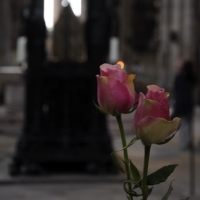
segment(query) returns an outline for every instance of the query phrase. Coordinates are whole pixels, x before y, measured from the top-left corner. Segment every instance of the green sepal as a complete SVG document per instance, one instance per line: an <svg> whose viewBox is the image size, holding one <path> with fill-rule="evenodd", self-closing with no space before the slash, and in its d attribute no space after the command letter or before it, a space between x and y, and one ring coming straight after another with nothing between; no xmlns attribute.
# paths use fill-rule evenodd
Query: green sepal
<svg viewBox="0 0 200 200"><path fill-rule="evenodd" d="M169 196L170 196L173 189L172 186L172 180L170 184L167 192L161 200L167 200Z"/></svg>
<svg viewBox="0 0 200 200"><path fill-rule="evenodd" d="M157 145L162 145L167 143L176 135L176 131L174 134L167 138L162 142L161 143L157 143Z"/></svg>
<svg viewBox="0 0 200 200"><path fill-rule="evenodd" d="M119 150L115 151L118 152L122 151L126 149L135 143L139 138L136 136L134 136L132 140L123 148Z"/></svg>
<svg viewBox="0 0 200 200"><path fill-rule="evenodd" d="M122 150L126 149L135 143L139 138L135 135L133 138ZM119 151L121 151L120 149Z"/></svg>
<svg viewBox="0 0 200 200"><path fill-rule="evenodd" d="M93 102L95 106L101 113L106 114L110 114L113 116L120 116L120 113L115 109L113 113L112 114L110 113L108 113L102 110L94 101L93 99Z"/></svg>
<svg viewBox="0 0 200 200"><path fill-rule="evenodd" d="M130 159L130 168L131 174L135 182L136 183L141 180L141 176L138 169L137 168L132 162Z"/></svg>
<svg viewBox="0 0 200 200"><path fill-rule="evenodd" d="M93 99L93 102L95 106L100 112L104 114L109 114L107 113L100 108L94 101Z"/></svg>
<svg viewBox="0 0 200 200"><path fill-rule="evenodd" d="M165 182L170 175L178 165L176 164L171 165L165 166L161 168L155 172L147 176L147 185L156 185L162 183L160 182Z"/></svg>
<svg viewBox="0 0 200 200"><path fill-rule="evenodd" d="M116 117L121 115L121 113L119 113L115 108L113 112L111 115Z"/></svg>
<svg viewBox="0 0 200 200"><path fill-rule="evenodd" d="M111 158L114 164L117 168L118 169L122 172L125 173L124 169L122 167L119 162L120 161L124 163L124 161L120 156L113 152L111 154Z"/></svg>
<svg viewBox="0 0 200 200"><path fill-rule="evenodd" d="M172 135L171 135L162 142L161 143L157 143L157 145L162 145L168 143L176 134L180 127L180 124L178 128Z"/></svg>
<svg viewBox="0 0 200 200"><path fill-rule="evenodd" d="M133 107L127 112L122 114L129 114L136 110L136 109L138 105L138 103L134 104Z"/></svg>

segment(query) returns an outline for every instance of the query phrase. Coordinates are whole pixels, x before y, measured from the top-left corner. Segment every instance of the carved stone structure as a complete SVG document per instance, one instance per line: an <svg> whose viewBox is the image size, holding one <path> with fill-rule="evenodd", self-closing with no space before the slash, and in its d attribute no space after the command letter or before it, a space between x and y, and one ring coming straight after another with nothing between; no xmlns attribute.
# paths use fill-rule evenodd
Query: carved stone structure
<svg viewBox="0 0 200 200"><path fill-rule="evenodd" d="M81 171L92 173L115 173L116 170L112 163L110 154L113 150L110 136L108 132L106 121L106 116L98 111L93 104L93 100L96 100L96 80L95 76L99 71L99 65L107 61L105 60L108 45L107 24L109 20L104 14L105 8L105 0L97 1L101 4L100 11L97 5L91 3L95 1L89 2L89 10L98 14L96 15L88 15L87 31L91 36L87 42L88 48L88 62L78 62L81 60L75 60L76 56L71 54L65 59L62 53L58 54L58 62L51 62L45 63L45 50L43 44L45 38L45 34L43 20L34 20L39 18L33 15L38 13L35 10L39 4L34 4L35 0L33 0L31 6L33 16L26 19L27 24L28 50L28 68L26 76L26 92L25 121L23 133L19 139L16 147L16 151L13 157L13 161L10 166L10 174L15 175L19 174L23 168L28 173L42 173L47 170L53 171L57 170L57 172L70 170ZM29 32L29 28L39 27L41 25L40 33L29 37L29 33L34 33L34 31ZM65 41L63 36L69 27L67 22L66 24L61 23L58 28L63 30L62 37ZM63 48L64 52L69 46L68 42ZM27 21L32 19L34 21ZM58 37L56 36L56 42Z"/></svg>
<svg viewBox="0 0 200 200"><path fill-rule="evenodd" d="M71 171L81 171L91 173L111 173L115 172L114 168L111 162L110 154L112 151L111 139L108 133L105 118L93 105L92 93L94 82L91 66L86 63L84 64L66 63L49 63L47 68L43 70L42 104L39 131L35 131L33 124L24 132L18 142L15 154L13 158L13 162L10 167L10 173L13 175L20 173L21 170L21 166L25 166L28 173L41 173L45 170L52 172Z"/></svg>

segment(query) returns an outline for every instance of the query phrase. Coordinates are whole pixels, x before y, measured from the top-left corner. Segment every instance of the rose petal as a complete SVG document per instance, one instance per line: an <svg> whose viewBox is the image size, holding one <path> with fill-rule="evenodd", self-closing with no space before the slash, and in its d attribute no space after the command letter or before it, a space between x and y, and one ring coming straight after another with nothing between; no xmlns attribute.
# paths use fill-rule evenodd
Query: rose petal
<svg viewBox="0 0 200 200"><path fill-rule="evenodd" d="M132 105L130 105L130 101L131 101L130 97L129 92L126 86L119 81L114 79L103 76L99 77L97 74L98 88L98 101L101 108L106 112L112 114L114 114L116 111L120 113L128 112L131 109Z"/></svg>
<svg viewBox="0 0 200 200"><path fill-rule="evenodd" d="M119 69L121 69L121 66L118 64L112 65L107 63L103 63L105 64L100 65L100 70L104 72L107 72L108 69L114 70Z"/></svg>
<svg viewBox="0 0 200 200"><path fill-rule="evenodd" d="M146 99L150 99L155 101L159 103L164 107L165 107L166 110L169 110L169 102L168 104L169 100L169 95L167 95L161 91L151 90L153 91L149 91L146 96Z"/></svg>
<svg viewBox="0 0 200 200"><path fill-rule="evenodd" d="M131 75L127 75L127 77L124 82L124 84L127 88L131 97L132 97L132 99L130 103L130 104L134 105L137 101L138 103L138 96L134 88L134 82L133 82L136 76L135 74L129 74Z"/></svg>
<svg viewBox="0 0 200 200"><path fill-rule="evenodd" d="M140 93L139 97L139 101L138 106L135 113L133 124L134 129L137 131L139 122L144 118L148 116L150 117L157 118L163 118L167 120L168 121L170 121L170 115L169 110L165 110L167 109L162 106L162 105L155 101L147 99L145 99L145 95L142 93Z"/></svg>
<svg viewBox="0 0 200 200"><path fill-rule="evenodd" d="M159 87L156 85L149 85L147 86L148 90L153 90L166 91L164 89Z"/></svg>
<svg viewBox="0 0 200 200"><path fill-rule="evenodd" d="M121 66L117 64L116 65L104 64L100 66L100 76L104 76L108 77L113 78L120 81L120 82L124 82L125 78L126 80L127 75L125 71L123 70L121 70Z"/></svg>
<svg viewBox="0 0 200 200"><path fill-rule="evenodd" d="M175 118L171 121L168 121L162 118L145 117L138 125L139 129L137 136L146 144L154 144L159 143L163 141L169 136L177 130L180 122L180 118Z"/></svg>
<svg viewBox="0 0 200 200"><path fill-rule="evenodd" d="M151 85L146 87L149 89L146 95L146 99L150 99L155 101L159 103L164 107L165 107L166 110L169 110L169 93L164 92L164 89L163 88L159 88L159 87L155 85Z"/></svg>

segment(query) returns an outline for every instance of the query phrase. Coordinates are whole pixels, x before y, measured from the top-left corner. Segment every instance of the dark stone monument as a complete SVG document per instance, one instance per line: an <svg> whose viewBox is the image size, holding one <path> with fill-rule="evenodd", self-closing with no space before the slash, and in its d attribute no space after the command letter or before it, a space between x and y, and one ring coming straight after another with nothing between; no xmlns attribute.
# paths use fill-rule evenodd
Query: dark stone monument
<svg viewBox="0 0 200 200"><path fill-rule="evenodd" d="M46 62L46 57L44 43L46 35L46 31L43 19L37 10L38 6L41 8L40 0L38 1L33 0L29 10L28 15L25 19L26 35L28 39L27 51L28 53L28 69L26 75L26 94L25 117L24 128L22 134L17 143L16 150L9 168L11 175L17 175L24 169L25 172L30 174L52 172L82 171L89 173L116 173L115 167L113 166L110 155L113 150L110 136L108 132L106 121L106 116L100 113L94 106L93 101L96 100L96 81L95 76L99 71L99 65L105 62L108 49L108 19L105 15L105 1L96 1L97 5L93 1L89 1L89 12L86 30L89 39L86 41L88 52L88 61L82 62L86 57L86 53L84 50L83 39L85 38L80 36L76 43L68 43L68 47L76 47L79 53L72 49L73 54L60 51L56 51L56 59L52 62ZM55 33L59 34L59 30L64 31L68 30L64 28L65 24L57 22ZM59 40L62 38L54 37L56 43L55 48L59 49ZM73 32L76 28L80 34L82 27L76 27ZM70 9L66 8L66 12L72 13ZM76 36L77 32L72 33L67 34ZM73 15L73 22L78 23ZM39 28L35 34L35 27ZM68 13L62 13L65 17ZM66 33L62 32L62 37ZM100 39L105 42L99 42Z"/></svg>

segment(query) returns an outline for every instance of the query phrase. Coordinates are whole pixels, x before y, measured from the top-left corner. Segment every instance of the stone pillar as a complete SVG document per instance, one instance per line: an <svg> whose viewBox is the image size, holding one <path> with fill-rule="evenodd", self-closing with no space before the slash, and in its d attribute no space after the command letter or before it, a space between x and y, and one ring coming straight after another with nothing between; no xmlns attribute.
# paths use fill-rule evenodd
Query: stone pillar
<svg viewBox="0 0 200 200"><path fill-rule="evenodd" d="M10 12L9 11L10 9L9 4L10 4L9 0L1 0L0 3L0 40L0 66L5 66L10 64L10 44L9 39L10 41L9 28L9 16ZM4 103L4 94L5 86L2 84L0 84L0 104L3 103Z"/></svg>
<svg viewBox="0 0 200 200"><path fill-rule="evenodd" d="M196 51L196 47L197 47L195 43L196 39L195 34L195 1L193 0L183 0L183 12L184 10L182 17L183 22L182 35L182 41L183 57L186 59L190 59L195 60Z"/></svg>
<svg viewBox="0 0 200 200"><path fill-rule="evenodd" d="M10 58L9 53L10 55L10 45L9 38L10 40L9 30L9 26L10 22L9 21L10 17L9 13L10 7L9 8L10 2L9 0L1 0L0 3L0 38L0 66L5 65L9 65Z"/></svg>
<svg viewBox="0 0 200 200"><path fill-rule="evenodd" d="M177 65L181 56L180 48L181 40L181 28L182 12L182 8L181 4L182 0L172 0L171 3L171 8L168 10L172 12L168 14L172 15L171 16L170 23L169 37L168 35L170 41L169 46L169 54L170 52L169 59L168 74L167 83L166 87L170 90L171 90L173 86L174 76L176 72Z"/></svg>
<svg viewBox="0 0 200 200"><path fill-rule="evenodd" d="M161 1L160 10L159 29L159 39L160 43L157 56L158 74L158 85L164 88L167 83L167 79L168 79L166 75L168 74L169 56L169 50L168 52L169 46L169 15L170 17L169 8L169 1L167 0L163 0Z"/></svg>
<svg viewBox="0 0 200 200"><path fill-rule="evenodd" d="M62 0L54 0L54 25L56 23L59 17L59 15L61 11L62 7L61 4Z"/></svg>
<svg viewBox="0 0 200 200"><path fill-rule="evenodd" d="M88 5L87 4L87 0L82 0L81 3L81 14L80 18L81 22L85 23L87 18L87 9Z"/></svg>

